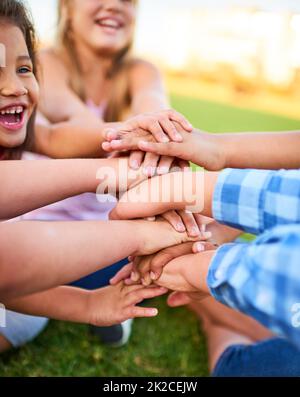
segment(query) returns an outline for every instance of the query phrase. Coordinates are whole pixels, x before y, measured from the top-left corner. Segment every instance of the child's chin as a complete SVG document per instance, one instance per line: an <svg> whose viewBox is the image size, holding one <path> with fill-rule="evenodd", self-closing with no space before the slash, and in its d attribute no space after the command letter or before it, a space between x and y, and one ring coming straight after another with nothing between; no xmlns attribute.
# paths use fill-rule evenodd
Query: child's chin
<svg viewBox="0 0 300 397"><path fill-rule="evenodd" d="M20 146L25 142L26 136L26 130L24 131L15 132L11 135L6 133L3 133L0 129L0 146L7 149L14 149Z"/></svg>

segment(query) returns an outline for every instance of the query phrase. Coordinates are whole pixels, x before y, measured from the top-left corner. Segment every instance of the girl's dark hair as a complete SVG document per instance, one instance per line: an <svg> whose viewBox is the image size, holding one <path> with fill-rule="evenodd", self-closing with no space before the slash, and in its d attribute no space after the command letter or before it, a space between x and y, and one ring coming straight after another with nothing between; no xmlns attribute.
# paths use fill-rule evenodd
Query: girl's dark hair
<svg viewBox="0 0 300 397"><path fill-rule="evenodd" d="M37 77L36 48L36 38L35 31L31 16L23 1L21 0L0 0L0 26L4 23L13 25L19 28L23 34L27 45L29 55L33 64L33 74ZM23 151L25 150L29 150L32 146L34 134L34 129L36 109L31 116L27 126L27 133L25 142L17 148L7 150L5 158L8 159L20 159Z"/></svg>

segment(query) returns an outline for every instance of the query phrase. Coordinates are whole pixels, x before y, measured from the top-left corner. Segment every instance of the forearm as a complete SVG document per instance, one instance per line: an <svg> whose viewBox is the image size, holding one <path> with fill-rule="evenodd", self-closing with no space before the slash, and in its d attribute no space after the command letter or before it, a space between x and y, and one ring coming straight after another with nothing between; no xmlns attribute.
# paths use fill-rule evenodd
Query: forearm
<svg viewBox="0 0 300 397"><path fill-rule="evenodd" d="M41 128L37 128L34 150L36 152L54 158L96 158L107 157L107 153L103 151L102 144L104 141L103 129L108 125L99 122L97 126L89 125L80 121L79 123L71 122L66 122L54 124Z"/></svg>
<svg viewBox="0 0 300 397"><path fill-rule="evenodd" d="M143 228L140 229L136 222L114 222L30 222L0 223L0 271L1 275L0 292L1 299L12 298L40 291L69 283L109 265L137 252L146 239Z"/></svg>
<svg viewBox="0 0 300 397"><path fill-rule="evenodd" d="M107 190L118 191L119 180L122 176L118 175L121 168L126 181L127 173L126 159L105 159L101 160L93 159L76 159L72 160L11 161L2 161L0 165L0 178L2 187L0 197L0 219L7 219L15 217L35 209L72 196L88 192L95 192L101 182L106 181Z"/></svg>
<svg viewBox="0 0 300 397"><path fill-rule="evenodd" d="M251 244L231 244L225 245L219 249L210 264L207 281L211 294L219 301L254 318L268 328L275 332L284 335L300 346L299 332L292 322L294 316L293 305L300 300L300 291L298 287L298 268L300 243L299 238L299 225L276 227L264 234Z"/></svg>
<svg viewBox="0 0 300 397"><path fill-rule="evenodd" d="M214 190L219 173L215 172L205 172L201 171L193 172L189 171L187 172L176 172L146 180L139 186L131 190L123 195L118 204L111 214L111 219L132 219L149 217L159 215L171 210L189 210L195 213L201 213L208 217L212 217L212 205Z"/></svg>
<svg viewBox="0 0 300 397"><path fill-rule="evenodd" d="M16 299L4 301L2 302L7 309L28 315L46 317L57 320L82 323L89 323L88 308L88 299L90 292L82 289L67 286L65 287L59 287L31 295Z"/></svg>
<svg viewBox="0 0 300 397"><path fill-rule="evenodd" d="M246 168L269 169L294 169L300 167L300 132L282 132L260 133L242 133L222 134L214 135L225 157L225 168Z"/></svg>
<svg viewBox="0 0 300 397"><path fill-rule="evenodd" d="M170 108L169 102L165 93L160 90L152 90L144 93L137 93L133 98L131 109L131 114L134 116L145 113L151 112L155 112Z"/></svg>

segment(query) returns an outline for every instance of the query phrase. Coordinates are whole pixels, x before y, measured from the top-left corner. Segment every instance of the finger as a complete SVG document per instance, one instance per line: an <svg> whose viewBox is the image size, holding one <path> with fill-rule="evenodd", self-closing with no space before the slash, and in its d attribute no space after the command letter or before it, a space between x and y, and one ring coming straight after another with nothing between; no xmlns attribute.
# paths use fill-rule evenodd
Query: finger
<svg viewBox="0 0 300 397"><path fill-rule="evenodd" d="M194 243L186 243L182 244L172 247L166 249L160 252L159 254L155 255L150 264L150 275L153 282L159 279L162 273L163 268L171 261L176 258L188 254L192 254L193 250Z"/></svg>
<svg viewBox="0 0 300 397"><path fill-rule="evenodd" d="M208 218L204 217L200 214L194 214L194 218L198 226L201 233L201 239L206 240L212 238L212 233L206 230L207 226L207 222L206 224Z"/></svg>
<svg viewBox="0 0 300 397"><path fill-rule="evenodd" d="M144 160L143 167L143 171L145 175L149 177L153 177L155 175L157 167L160 157L156 154L150 153L146 153Z"/></svg>
<svg viewBox="0 0 300 397"><path fill-rule="evenodd" d="M110 129L105 129L104 132L104 136L107 141L110 142L113 140L115 140L119 138L120 136L119 132L117 132L119 131L114 129L108 128Z"/></svg>
<svg viewBox="0 0 300 397"><path fill-rule="evenodd" d="M137 285L141 285L140 282L136 282L131 280L131 278L128 278L124 280L124 284L127 286Z"/></svg>
<svg viewBox="0 0 300 397"><path fill-rule="evenodd" d="M174 157L166 156L162 156L160 159L157 170L157 174L159 175L163 175L169 173L170 170L174 161Z"/></svg>
<svg viewBox="0 0 300 397"><path fill-rule="evenodd" d="M130 277L133 282L137 282L140 281L141 277L141 275L139 269L139 265L142 259L140 258L142 257L136 257L132 264L132 271Z"/></svg>
<svg viewBox="0 0 300 397"><path fill-rule="evenodd" d="M200 236L201 233L193 214L184 210L178 212L182 220L185 225L187 232L190 237L195 237Z"/></svg>
<svg viewBox="0 0 300 397"><path fill-rule="evenodd" d="M137 151L135 150L131 152L129 158L129 164L132 169L137 170L140 168L143 161L145 154L141 151Z"/></svg>
<svg viewBox="0 0 300 397"><path fill-rule="evenodd" d="M180 145L177 143L172 142L168 143L158 143L148 142L144 140L141 140L138 144L138 148L143 151L146 152L155 153L161 155L166 155L177 156L177 154L176 145Z"/></svg>
<svg viewBox="0 0 300 397"><path fill-rule="evenodd" d="M196 242L195 244L194 242L192 249L193 253L199 253L205 251L216 249L216 245L212 243L208 242Z"/></svg>
<svg viewBox="0 0 300 397"><path fill-rule="evenodd" d="M150 286L152 284L152 280L149 272L145 272L147 273L144 273L141 279L142 285L146 287Z"/></svg>
<svg viewBox="0 0 300 397"><path fill-rule="evenodd" d="M153 135L157 142L161 143L165 143L170 142L170 141L168 137L164 132L159 122L156 119L146 124L145 128Z"/></svg>
<svg viewBox="0 0 300 397"><path fill-rule="evenodd" d="M192 300L186 293L180 292L173 292L168 296L167 301L168 306L173 307L177 307L189 304Z"/></svg>
<svg viewBox="0 0 300 397"><path fill-rule="evenodd" d="M113 140L110 142L110 146L112 150L117 151L129 151L138 149L138 139L136 143L133 137L127 137L127 138L115 140Z"/></svg>
<svg viewBox="0 0 300 397"><path fill-rule="evenodd" d="M132 271L133 265L134 264L130 263L126 265L119 271L110 279L110 283L111 285L115 285L119 283L121 281L129 277L130 277Z"/></svg>
<svg viewBox="0 0 300 397"><path fill-rule="evenodd" d="M114 151L114 150L111 146L110 142L109 142L106 141L102 143L102 148L104 151L109 152L109 153Z"/></svg>
<svg viewBox="0 0 300 397"><path fill-rule="evenodd" d="M150 317L154 317L158 315L158 310L155 308L150 308L135 306L135 307L126 309L125 311L125 315L127 319L136 318Z"/></svg>
<svg viewBox="0 0 300 397"><path fill-rule="evenodd" d="M172 121L178 122L187 132L191 132L193 131L193 127L191 123L182 115L176 111L175 110L171 110L168 112L169 118Z"/></svg>
<svg viewBox="0 0 300 397"><path fill-rule="evenodd" d="M143 288L133 292L127 295L126 299L126 303L130 306L135 305L143 301L143 300L150 299L166 294L168 290L166 288L156 287L154 288Z"/></svg>
<svg viewBox="0 0 300 397"><path fill-rule="evenodd" d="M163 214L162 215L163 218L172 225L175 230L181 233L186 231L186 228L181 218L175 210L171 210Z"/></svg>
<svg viewBox="0 0 300 397"><path fill-rule="evenodd" d="M177 130L174 124L167 118L162 118L164 119L160 119L159 122L164 131L165 131L172 141L177 142L181 142L183 141L183 137L182 136Z"/></svg>
<svg viewBox="0 0 300 397"><path fill-rule="evenodd" d="M181 170L185 172L189 172L191 168L190 167L190 163L188 161L182 160L179 159L178 162L178 166Z"/></svg>

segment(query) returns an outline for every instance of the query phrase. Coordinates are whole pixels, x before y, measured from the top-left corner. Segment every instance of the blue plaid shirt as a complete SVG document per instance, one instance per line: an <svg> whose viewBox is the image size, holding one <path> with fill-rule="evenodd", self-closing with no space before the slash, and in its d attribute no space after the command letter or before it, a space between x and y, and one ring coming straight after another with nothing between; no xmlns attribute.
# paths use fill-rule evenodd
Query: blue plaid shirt
<svg viewBox="0 0 300 397"><path fill-rule="evenodd" d="M240 243L226 244L219 248L210 267L207 280L211 293L218 301L253 317L274 332L287 338L300 347L300 170L282 171L248 170L240 170L226 169L220 174L214 195L213 206L214 218L222 223L260 236L253 243Z"/></svg>

